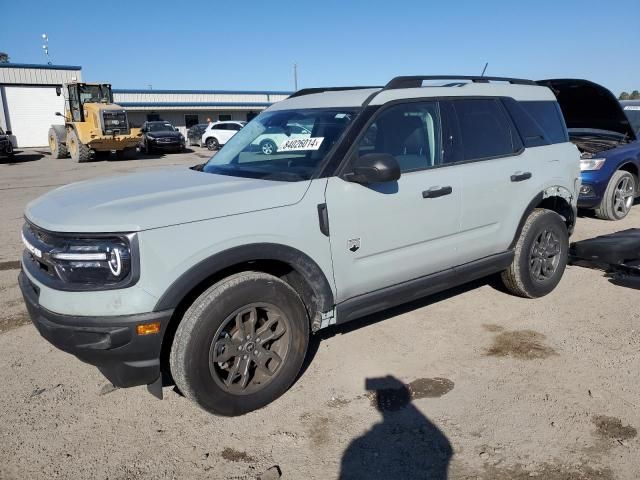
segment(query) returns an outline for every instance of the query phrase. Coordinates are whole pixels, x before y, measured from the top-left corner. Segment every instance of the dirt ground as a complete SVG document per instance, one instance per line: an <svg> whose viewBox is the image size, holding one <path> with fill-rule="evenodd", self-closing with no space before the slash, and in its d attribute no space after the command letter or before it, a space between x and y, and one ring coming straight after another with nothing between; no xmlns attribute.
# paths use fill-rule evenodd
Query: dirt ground
<svg viewBox="0 0 640 480"><path fill-rule="evenodd" d="M25 152L12 162L0 161L0 478L23 479L171 479L245 479L417 478L434 479L636 479L640 477L640 442L636 434L640 424L640 292L612 285L599 271L569 266L560 285L549 297L526 301L504 293L494 278L480 281L408 306L325 331L312 342L306 370L288 393L266 408L239 418L218 418L205 413L167 387L163 402L154 398L142 387L115 391L96 369L47 344L28 321L16 283L23 209L26 203L56 186L91 177L178 164L187 166L204 161L206 149L185 154L148 157L136 161L75 164L69 160L54 160L38 150ZM581 217L573 240L640 226L640 206L625 221L615 223Z"/></svg>

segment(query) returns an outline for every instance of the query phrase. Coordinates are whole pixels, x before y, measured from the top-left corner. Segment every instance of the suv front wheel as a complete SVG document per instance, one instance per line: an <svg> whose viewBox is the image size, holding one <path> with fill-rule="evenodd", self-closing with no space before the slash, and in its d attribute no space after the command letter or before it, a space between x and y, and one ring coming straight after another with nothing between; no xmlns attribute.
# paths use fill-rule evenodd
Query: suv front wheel
<svg viewBox="0 0 640 480"><path fill-rule="evenodd" d="M171 372L177 386L185 396L210 413L227 416L240 415L262 407L276 399L288 389L298 375L305 356L309 337L308 317L303 303L295 291L285 282L274 276L259 272L243 272L229 277L217 283L200 295L186 312L176 332L170 355Z"/></svg>
<svg viewBox="0 0 640 480"><path fill-rule="evenodd" d="M558 284L564 272L568 257L568 233L566 225L562 218L554 211L543 209L535 209L528 217L523 227L515 248L515 255L511 266L506 270L502 272L502 280L507 289L514 294L526 298L535 298L543 296L551 292Z"/></svg>

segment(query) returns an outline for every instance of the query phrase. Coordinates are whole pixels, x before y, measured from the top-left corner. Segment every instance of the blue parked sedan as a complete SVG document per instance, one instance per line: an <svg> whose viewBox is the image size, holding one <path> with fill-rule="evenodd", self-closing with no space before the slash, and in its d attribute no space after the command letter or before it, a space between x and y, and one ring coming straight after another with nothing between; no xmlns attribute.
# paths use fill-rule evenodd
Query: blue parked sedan
<svg viewBox="0 0 640 480"><path fill-rule="evenodd" d="M610 220L619 220L626 217L634 203L635 198L640 196L639 176L640 168L640 146L638 125L633 126L620 103L610 91L600 85L584 80L562 79L560 80L546 80L538 82L551 88L557 97L568 128L570 139L581 150L581 172L582 184L578 204L580 208L593 209L599 218ZM628 112L636 112L633 108Z"/></svg>

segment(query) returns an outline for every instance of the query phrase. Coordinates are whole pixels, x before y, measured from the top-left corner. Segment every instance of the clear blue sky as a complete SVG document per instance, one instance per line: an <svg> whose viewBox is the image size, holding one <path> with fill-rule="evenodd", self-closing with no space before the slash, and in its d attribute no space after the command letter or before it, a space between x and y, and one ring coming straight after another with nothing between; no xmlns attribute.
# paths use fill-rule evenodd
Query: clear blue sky
<svg viewBox="0 0 640 480"><path fill-rule="evenodd" d="M487 74L530 78L569 77L587 78L603 84L617 94L624 90L640 89L640 5L638 0L608 1L477 1L379 0L263 1L148 1L132 0L128 2L82 1L0 0L0 51L6 51L14 63L45 63L40 35L45 32L49 35L51 61L55 64L82 65L85 81L109 81L117 88L190 89L253 89L292 90L292 62L298 61L300 87L366 84L383 84L397 74L479 74L485 62L490 62Z"/></svg>

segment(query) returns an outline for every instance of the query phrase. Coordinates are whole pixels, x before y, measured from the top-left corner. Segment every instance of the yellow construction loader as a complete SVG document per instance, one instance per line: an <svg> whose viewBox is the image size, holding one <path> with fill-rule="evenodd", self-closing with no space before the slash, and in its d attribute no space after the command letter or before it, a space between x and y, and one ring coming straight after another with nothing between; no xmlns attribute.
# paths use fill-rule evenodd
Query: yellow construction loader
<svg viewBox="0 0 640 480"><path fill-rule="evenodd" d="M56 115L65 117L65 125L51 125L48 137L51 153L54 158L64 158L69 154L74 161L85 162L108 157L111 151L115 151L120 159L135 158L142 135L139 128L131 128L128 121L127 112L121 107L113 103L111 84L84 83L74 82L64 85L65 109L64 115L56 111ZM57 92L62 94L62 88Z"/></svg>

